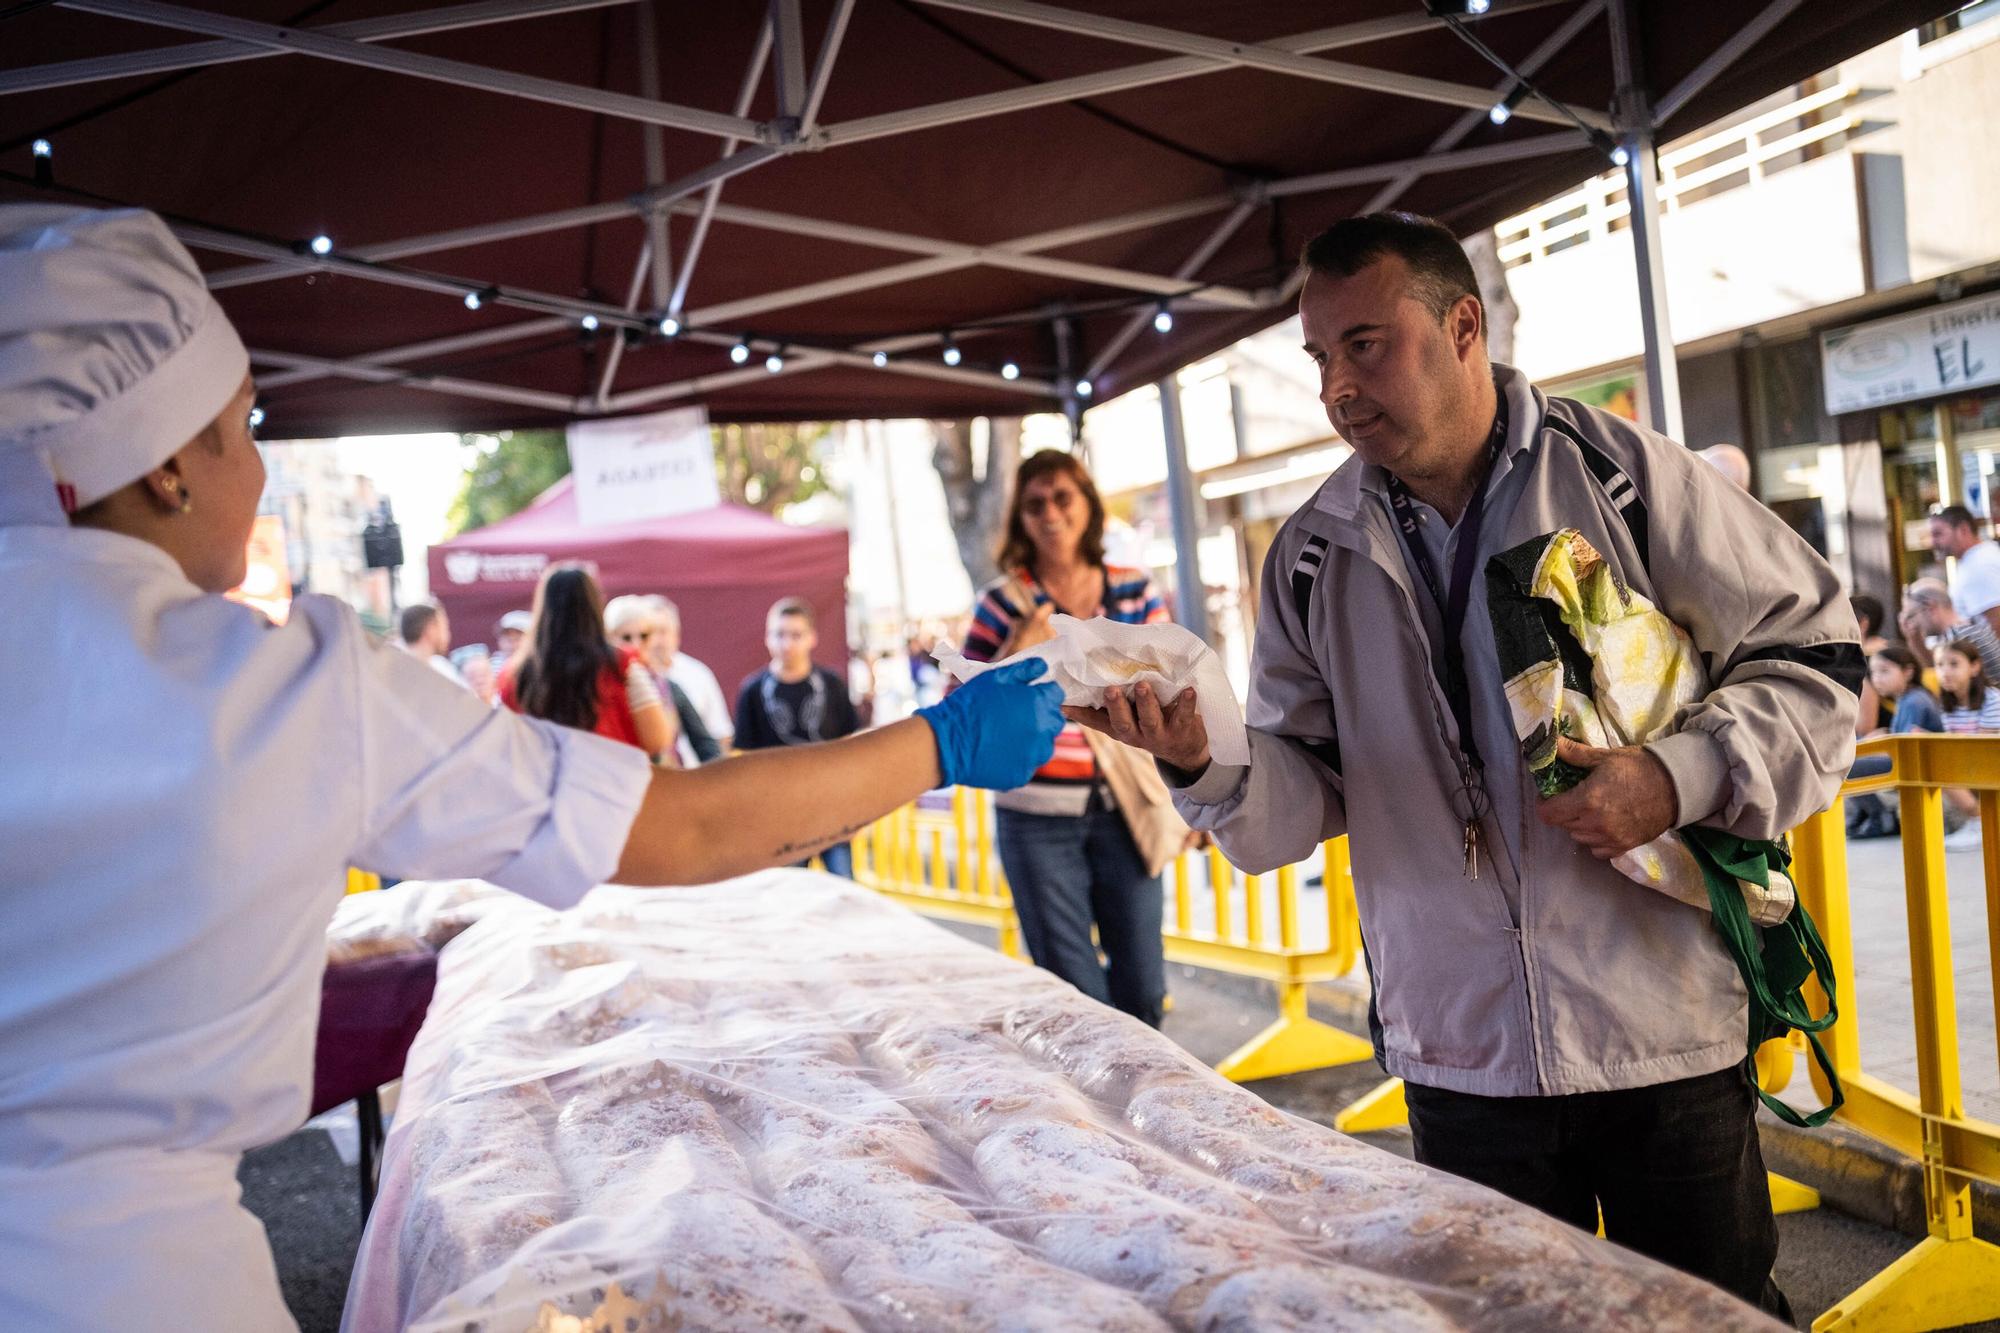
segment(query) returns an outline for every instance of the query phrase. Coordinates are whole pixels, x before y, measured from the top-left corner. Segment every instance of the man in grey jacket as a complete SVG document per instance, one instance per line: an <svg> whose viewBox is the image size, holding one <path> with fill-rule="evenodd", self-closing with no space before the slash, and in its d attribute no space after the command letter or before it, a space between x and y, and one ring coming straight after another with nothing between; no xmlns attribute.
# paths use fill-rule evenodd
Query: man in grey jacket
<svg viewBox="0 0 2000 1333"><path fill-rule="evenodd" d="M1142 688L1075 717L1156 754L1185 817L1249 872L1300 861L1323 839L1348 832L1374 998L1371 1021L1384 1067L1404 1079L1418 1159L1481 1182L1589 1229L1601 1214L1609 1236L1782 1313L1785 1300L1768 1278L1777 1243L1746 1073L1747 993L1707 913L1630 882L1607 862L1672 828L1705 823L1750 838L1775 838L1828 803L1851 762L1861 665L1856 624L1833 572L1798 536L1683 446L1598 410L1541 394L1517 370L1489 363L1474 273L1451 233L1425 218L1385 213L1341 222L1307 245L1300 315L1330 421L1356 453L1284 527L1265 562L1249 704L1250 764L1213 764L1191 696L1159 701ZM1512 725L1485 601L1485 560L1522 542L1573 526L1622 577L1692 635L1712 688L1651 745L1599 750L1563 740L1563 757L1592 774L1565 795L1538 800Z"/></svg>

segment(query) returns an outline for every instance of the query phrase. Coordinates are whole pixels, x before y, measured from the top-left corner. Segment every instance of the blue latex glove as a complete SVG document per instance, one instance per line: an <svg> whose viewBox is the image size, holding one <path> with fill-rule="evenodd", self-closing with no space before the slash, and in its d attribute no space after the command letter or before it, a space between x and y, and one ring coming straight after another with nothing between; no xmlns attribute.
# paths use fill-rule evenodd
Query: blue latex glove
<svg viewBox="0 0 2000 1333"><path fill-rule="evenodd" d="M974 676L940 703L917 711L935 731L943 785L963 785L1004 790L1021 786L1052 756L1056 736L1064 725L1061 691L1052 683L1029 684L1047 671L1041 659L1027 659Z"/></svg>

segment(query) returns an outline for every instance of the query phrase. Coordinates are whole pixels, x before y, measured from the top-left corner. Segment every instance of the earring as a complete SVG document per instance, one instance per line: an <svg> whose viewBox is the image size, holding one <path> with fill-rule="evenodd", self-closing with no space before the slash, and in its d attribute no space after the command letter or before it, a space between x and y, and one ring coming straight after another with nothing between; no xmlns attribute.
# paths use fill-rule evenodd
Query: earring
<svg viewBox="0 0 2000 1333"><path fill-rule="evenodd" d="M172 477L162 479L161 486L170 502L176 504L176 512L183 515L191 511L192 506L191 493L187 491Z"/></svg>
<svg viewBox="0 0 2000 1333"><path fill-rule="evenodd" d="M188 514L192 508L192 494L183 487L181 490L177 512L182 515Z"/></svg>

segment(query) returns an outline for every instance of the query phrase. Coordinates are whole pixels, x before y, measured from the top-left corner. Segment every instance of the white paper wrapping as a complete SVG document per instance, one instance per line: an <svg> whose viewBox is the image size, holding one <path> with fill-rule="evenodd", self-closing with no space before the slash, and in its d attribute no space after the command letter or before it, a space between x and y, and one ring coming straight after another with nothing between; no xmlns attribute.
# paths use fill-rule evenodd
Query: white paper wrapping
<svg viewBox="0 0 2000 1333"><path fill-rule="evenodd" d="M1220 658L1204 641L1182 626L1169 623L1133 625L1102 618L1082 620L1058 612L1049 619L1055 638L996 663L970 661L946 643L933 653L941 668L961 682L1006 663L1033 658L1047 662L1049 679L1063 689L1065 705L1102 708L1106 689L1149 683L1163 702L1192 686L1214 761L1238 766L1249 762L1249 749L1242 712Z"/></svg>
<svg viewBox="0 0 2000 1333"><path fill-rule="evenodd" d="M413 1329L476 1333L636 1333L661 1330L1444 1330L1747 1330L1779 1327L1721 1292L1484 1190L1282 1113L1218 1077L1151 1029L1089 1000L1051 976L971 944L848 883L803 871L775 871L698 890L599 889L566 914L512 898L444 948L433 1010L413 1049L343 1324L347 1333Z"/></svg>

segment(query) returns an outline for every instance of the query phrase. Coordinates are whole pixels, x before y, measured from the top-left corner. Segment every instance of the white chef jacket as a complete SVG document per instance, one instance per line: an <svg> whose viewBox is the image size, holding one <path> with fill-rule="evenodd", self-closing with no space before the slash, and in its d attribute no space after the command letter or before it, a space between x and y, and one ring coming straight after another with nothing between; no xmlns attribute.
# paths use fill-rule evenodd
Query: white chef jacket
<svg viewBox="0 0 2000 1333"><path fill-rule="evenodd" d="M651 773L645 756L633 748L497 710L365 633L351 609L327 597L300 597L280 629L249 608L198 591L164 550L133 538L82 528L0 526L0 849L0 1328L290 1329L262 1228L240 1205L234 1173L240 1152L295 1130L308 1110L325 929L351 865L399 877L482 877L559 908L612 874Z"/></svg>

